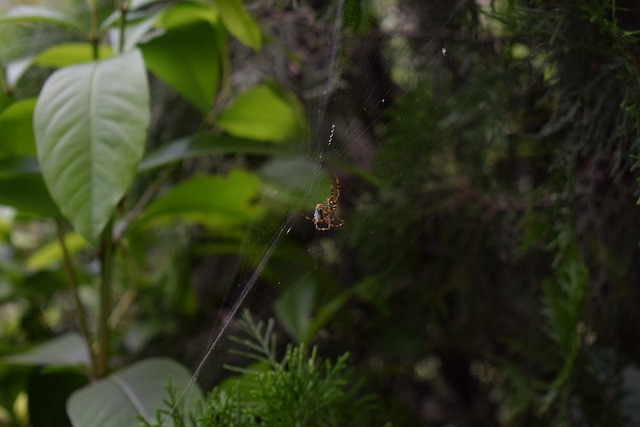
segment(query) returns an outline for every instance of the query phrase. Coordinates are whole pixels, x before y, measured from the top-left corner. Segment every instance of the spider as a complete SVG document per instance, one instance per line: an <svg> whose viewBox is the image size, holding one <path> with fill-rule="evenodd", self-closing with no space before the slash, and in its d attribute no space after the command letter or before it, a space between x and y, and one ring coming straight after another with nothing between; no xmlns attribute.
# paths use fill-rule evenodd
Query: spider
<svg viewBox="0 0 640 427"><path fill-rule="evenodd" d="M314 223L317 230L321 231L325 231L345 225L345 221L334 214L337 209L337 205L340 195L340 183L338 178L334 171L335 183L335 190L333 184L330 179L330 189L331 195L327 200L327 204L325 205L318 203L315 208L313 218L311 218L301 214L304 218Z"/></svg>

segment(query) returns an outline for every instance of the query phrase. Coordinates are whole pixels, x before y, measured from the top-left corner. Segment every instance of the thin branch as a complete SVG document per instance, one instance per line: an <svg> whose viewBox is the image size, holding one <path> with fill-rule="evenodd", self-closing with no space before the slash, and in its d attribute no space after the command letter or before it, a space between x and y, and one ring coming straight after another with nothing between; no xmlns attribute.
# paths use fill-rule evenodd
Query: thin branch
<svg viewBox="0 0 640 427"><path fill-rule="evenodd" d="M122 0L120 1L116 0L116 4L117 8L120 12L119 27L119 53L123 53L125 40L126 17L128 10L128 5L127 0Z"/></svg>
<svg viewBox="0 0 640 427"><path fill-rule="evenodd" d="M90 360L89 375L90 378L95 378L96 372L96 357L92 347L92 339L88 324L86 315L79 296L78 287L78 281L67 246L65 241L62 222L58 219L56 222L57 237L63 254L63 263L78 318L78 323L86 344Z"/></svg>
<svg viewBox="0 0 640 427"><path fill-rule="evenodd" d="M154 197L172 173L174 168L166 168L152 183L138 201L134 207L130 210L122 221L114 228L113 237L114 242L118 243L134 221L141 215L148 204Z"/></svg>
<svg viewBox="0 0 640 427"><path fill-rule="evenodd" d="M98 324L98 344L99 348L98 359L98 368L97 372L99 378L107 375L108 371L108 360L110 351L110 339L109 316L111 301L111 258L112 252L112 227L111 221L102 234L100 255L101 261L100 305Z"/></svg>
<svg viewBox="0 0 640 427"><path fill-rule="evenodd" d="M86 0L89 7L90 15L90 28L89 35L88 39L92 46L92 54L94 60L99 60L99 47L100 39L98 29L98 8L96 0Z"/></svg>

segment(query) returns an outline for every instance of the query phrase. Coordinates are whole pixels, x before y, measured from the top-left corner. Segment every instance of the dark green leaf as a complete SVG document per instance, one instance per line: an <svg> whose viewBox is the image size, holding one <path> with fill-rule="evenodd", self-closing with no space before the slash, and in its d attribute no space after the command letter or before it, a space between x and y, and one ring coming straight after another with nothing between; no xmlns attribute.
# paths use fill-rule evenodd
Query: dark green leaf
<svg viewBox="0 0 640 427"><path fill-rule="evenodd" d="M219 83L220 73L220 63L217 39L217 32L209 22L200 21L191 24L178 27L168 30L165 34L155 38L141 46L147 67L159 78L174 89L195 106L205 115L212 106Z"/></svg>
<svg viewBox="0 0 640 427"><path fill-rule="evenodd" d="M178 217L189 222L195 222L218 228L222 231L244 224L255 215L260 213L260 209L255 203L260 186L260 179L254 174L241 170L234 170L227 177L217 176L197 176L185 182L174 187L151 204L135 225L139 226L158 220Z"/></svg>
<svg viewBox="0 0 640 427"><path fill-rule="evenodd" d="M96 427L135 427L139 425L137 418L138 414L148 420L152 420L157 408L163 407L163 401L166 397L165 387L169 376L173 385L180 391L185 390L191 377L189 373L184 367L169 359L147 359L116 372L100 381L96 382L73 393L67 404L67 412L74 426L81 427L87 426ZM186 413L192 411L197 403L202 400L202 394L197 384L192 383L181 399Z"/></svg>
<svg viewBox="0 0 640 427"><path fill-rule="evenodd" d="M297 342L304 342L308 337L307 333L312 321L311 317L316 305L317 289L317 284L307 275L297 282L281 295L274 305L274 310L279 322L291 337Z"/></svg>
<svg viewBox="0 0 640 427"><path fill-rule="evenodd" d="M35 109L34 122L39 161L45 181L53 199L78 232L94 245L135 176L138 164L143 155L149 118L149 91L143 60L138 50L108 60L69 67L57 71L46 82Z"/></svg>
<svg viewBox="0 0 640 427"><path fill-rule="evenodd" d="M241 0L217 0L216 4L224 24L228 31L241 42L257 51L261 50L262 40L262 34L259 27L253 18L246 10Z"/></svg>
<svg viewBox="0 0 640 427"><path fill-rule="evenodd" d="M1 90L0 91L0 112L4 111L4 109L8 107L13 101L12 97L7 93Z"/></svg>
<svg viewBox="0 0 640 427"><path fill-rule="evenodd" d="M36 158L10 158L5 160L0 160L0 204L13 207L22 213L27 213L53 217L60 216L60 212L51 198L41 176Z"/></svg>
<svg viewBox="0 0 640 427"><path fill-rule="evenodd" d="M36 154L32 122L34 108L36 103L36 99L25 99L13 103L0 114L0 158L19 156L31 156Z"/></svg>

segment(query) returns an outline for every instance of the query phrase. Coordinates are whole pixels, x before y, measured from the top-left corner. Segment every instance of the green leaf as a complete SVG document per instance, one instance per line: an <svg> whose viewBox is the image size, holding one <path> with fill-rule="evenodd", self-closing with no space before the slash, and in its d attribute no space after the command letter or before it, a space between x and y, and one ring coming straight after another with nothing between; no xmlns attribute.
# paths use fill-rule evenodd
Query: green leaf
<svg viewBox="0 0 640 427"><path fill-rule="evenodd" d="M53 267L58 264L63 259L62 249L58 241L56 240L39 248L28 257L25 264L28 269L34 271ZM88 242L78 233L67 233L65 236L65 245L68 251L71 255L88 246Z"/></svg>
<svg viewBox="0 0 640 427"><path fill-rule="evenodd" d="M0 158L19 156L31 156L36 154L33 127L32 123L33 119L33 113L36 103L36 99L25 99L13 103L0 114Z"/></svg>
<svg viewBox="0 0 640 427"><path fill-rule="evenodd" d="M297 342L308 342L312 340L319 330L326 326L349 299L349 292L341 292L334 298L322 304L318 304L317 294L319 281L308 275L304 275L282 294L274 304L274 310L279 322L290 336ZM327 290L323 289L323 298L327 298Z"/></svg>
<svg viewBox="0 0 640 427"><path fill-rule="evenodd" d="M153 39L147 43L141 45L147 67L159 78L174 89L205 115L212 107L219 82L220 74L220 62L216 39L218 34L209 22L200 21L194 23L169 30L163 35Z"/></svg>
<svg viewBox="0 0 640 427"><path fill-rule="evenodd" d="M301 108L298 102L284 95L272 86L265 85L253 88L238 97L230 108L225 111L218 120L217 125L230 134L239 137L280 142L291 141L302 137L304 132L304 121L301 114Z"/></svg>
<svg viewBox="0 0 640 427"><path fill-rule="evenodd" d="M32 365L53 366L73 365L89 366L89 357L86 344L82 337L76 333L68 333L50 340L28 352L21 354L4 357L2 361L23 365Z"/></svg>
<svg viewBox="0 0 640 427"><path fill-rule="evenodd" d="M26 72L33 64L33 57L26 57L9 62L6 67L6 77L7 85L11 88L15 88L22 77Z"/></svg>
<svg viewBox="0 0 640 427"><path fill-rule="evenodd" d="M181 2L166 9L158 22L159 26L166 29L170 29L179 27L201 21L206 21L215 27L218 26L218 19L219 15L217 10L211 5L203 3Z"/></svg>
<svg viewBox="0 0 640 427"><path fill-rule="evenodd" d="M134 364L73 393L67 403L67 412L74 427L136 427L140 425L137 419L138 413L149 421L153 420L157 408L162 407L166 396L165 388L168 377L179 392L183 390L189 385L189 389L185 391L181 401L184 405L185 413L193 411L198 403L202 400L202 393L196 383L189 384L191 376L183 366L171 360L158 358L144 360Z"/></svg>
<svg viewBox="0 0 640 427"><path fill-rule="evenodd" d="M215 3L219 11L224 24L228 31L241 42L257 51L261 50L262 40L262 34L258 25L251 15L246 10L241 0L217 0Z"/></svg>
<svg viewBox="0 0 640 427"><path fill-rule="evenodd" d="M64 43L55 45L46 49L35 57L34 63L40 66L54 68L60 68L68 66L93 61L93 47L87 43ZM99 47L99 58L104 60L113 56L113 52L110 46L101 44Z"/></svg>
<svg viewBox="0 0 640 427"><path fill-rule="evenodd" d="M136 10L147 6L152 4L160 2L164 0L131 0L129 4L129 9L132 10Z"/></svg>
<svg viewBox="0 0 640 427"><path fill-rule="evenodd" d="M69 67L57 71L46 82L35 109L34 124L39 162L45 182L53 199L78 232L95 245L100 234L112 216L116 206L125 194L133 180L146 143L146 133L150 118L148 83L141 54L137 50L108 60Z"/></svg>
<svg viewBox="0 0 640 427"><path fill-rule="evenodd" d="M274 311L277 317L278 321L289 335L297 342L303 342L308 338L307 332L311 324L311 316L315 307L317 295L317 284L307 276L304 276L281 295L274 304Z"/></svg>
<svg viewBox="0 0 640 427"><path fill-rule="evenodd" d="M0 91L0 112L4 111L13 101L12 96L7 93L1 90Z"/></svg>
<svg viewBox="0 0 640 427"><path fill-rule="evenodd" d="M0 16L0 22L18 22L22 23L27 22L38 22L49 23L66 27L80 32L85 35L85 29L78 23L70 17L54 9L42 6L21 5L10 8L7 12Z"/></svg>
<svg viewBox="0 0 640 427"><path fill-rule="evenodd" d="M39 170L36 158L10 158L5 160L0 160L0 204L13 207L22 213L28 213L42 216L59 217L60 213L56 205L50 197Z"/></svg>
<svg viewBox="0 0 640 427"><path fill-rule="evenodd" d="M140 41L147 36L147 35L162 14L161 12L157 12L137 22L130 22L126 25L124 37L125 37L125 42L123 47L123 51L129 51L135 48ZM111 43L114 50L119 50L120 38L121 35L119 29L114 29L109 32Z"/></svg>
<svg viewBox="0 0 640 427"><path fill-rule="evenodd" d="M139 167L139 171L148 171L169 164L192 158L216 154L235 154L240 153L269 156L286 154L286 152L282 145L248 139L238 138L224 134L219 135L205 134L181 138L151 152L142 160Z"/></svg>
<svg viewBox="0 0 640 427"><path fill-rule="evenodd" d="M188 222L200 223L223 230L232 229L247 222L260 211L254 202L257 197L260 186L260 180L255 174L241 170L233 170L227 177L219 176L197 176L172 188L151 204L137 222L137 227L161 219L174 218L178 217Z"/></svg>

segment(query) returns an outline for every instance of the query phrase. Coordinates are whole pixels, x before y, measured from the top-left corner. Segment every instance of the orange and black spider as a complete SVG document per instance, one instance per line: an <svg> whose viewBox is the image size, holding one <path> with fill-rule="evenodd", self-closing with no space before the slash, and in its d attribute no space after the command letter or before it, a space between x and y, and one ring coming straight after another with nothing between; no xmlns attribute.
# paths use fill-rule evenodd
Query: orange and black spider
<svg viewBox="0 0 640 427"><path fill-rule="evenodd" d="M334 214L337 209L337 205L340 195L340 183L334 171L335 183L335 190L333 184L330 179L330 191L331 195L327 200L327 205L317 204L314 211L313 218L311 218L301 214L304 218L314 223L317 230L321 231L325 231L345 225L345 221Z"/></svg>

